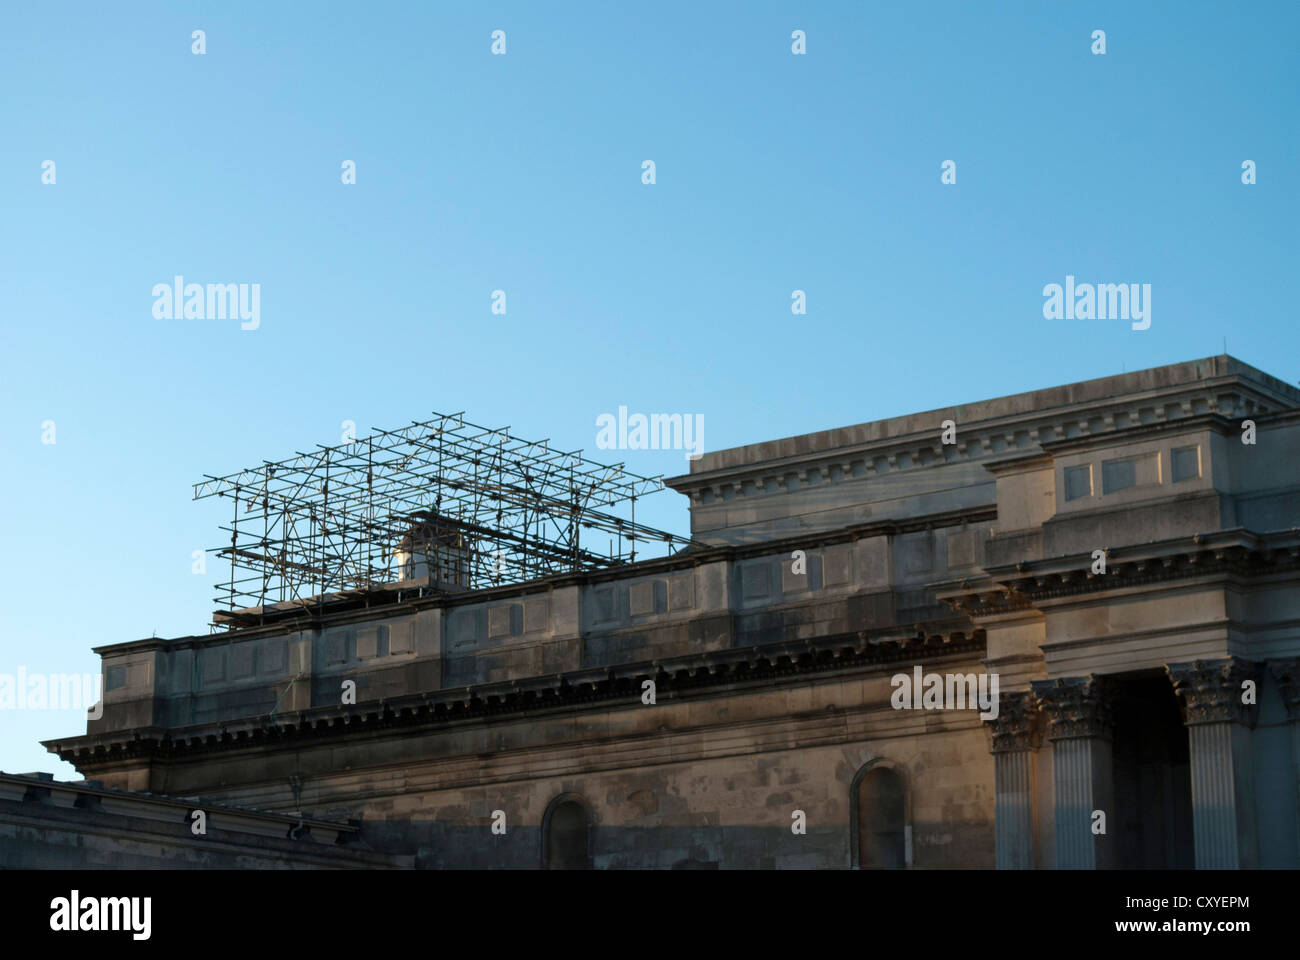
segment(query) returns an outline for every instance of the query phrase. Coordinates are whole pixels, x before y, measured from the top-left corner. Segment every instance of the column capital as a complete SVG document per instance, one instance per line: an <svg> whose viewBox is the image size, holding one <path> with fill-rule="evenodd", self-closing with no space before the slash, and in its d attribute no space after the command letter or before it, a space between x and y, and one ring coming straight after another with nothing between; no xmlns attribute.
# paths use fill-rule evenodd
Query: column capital
<svg viewBox="0 0 1300 960"><path fill-rule="evenodd" d="M1033 692L1024 691L1000 695L998 705L999 712L996 719L988 721L992 735L991 752L995 754L1009 752L1034 750L1040 746L1042 735L1040 717L1040 706Z"/></svg>
<svg viewBox="0 0 1300 960"><path fill-rule="evenodd" d="M1268 668L1279 686L1289 719L1294 722L1300 720L1300 657L1267 661Z"/></svg>
<svg viewBox="0 0 1300 960"><path fill-rule="evenodd" d="M1073 738L1098 738L1110 740L1112 730L1111 708L1114 688L1103 678L1089 675L1081 677L1070 677L1044 681L1037 681L1032 684L1034 695L1041 704L1048 719L1048 739L1054 741Z"/></svg>
<svg viewBox="0 0 1300 960"><path fill-rule="evenodd" d="M1229 657L1220 660L1183 662L1166 665L1166 670L1175 692L1183 702L1185 724L1189 726L1208 723L1238 723L1248 726L1254 726L1256 712L1255 705L1243 703L1243 683L1258 679L1259 663L1236 657Z"/></svg>

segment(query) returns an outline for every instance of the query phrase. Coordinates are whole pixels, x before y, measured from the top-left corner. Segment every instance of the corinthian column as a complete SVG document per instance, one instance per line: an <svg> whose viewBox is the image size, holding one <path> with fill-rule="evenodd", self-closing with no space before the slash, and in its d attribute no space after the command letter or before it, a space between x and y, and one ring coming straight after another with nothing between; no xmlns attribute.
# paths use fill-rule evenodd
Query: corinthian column
<svg viewBox="0 0 1300 960"><path fill-rule="evenodd" d="M1291 800L1294 807L1297 820L1297 836L1300 836L1300 659L1289 659L1268 661L1268 667L1279 687L1286 709L1292 736ZM1292 851L1297 863L1300 862L1300 850Z"/></svg>
<svg viewBox="0 0 1300 960"><path fill-rule="evenodd" d="M999 712L996 719L989 721L992 731L992 752L995 764L996 864L998 869L1032 869L1034 865L1034 814L1035 791L1033 755L1041 740L1038 705L1032 692L1003 694L999 700Z"/></svg>
<svg viewBox="0 0 1300 960"><path fill-rule="evenodd" d="M1095 812L1104 813L1107 830L1114 820L1113 795L1111 690L1103 679L1087 676L1035 682L1032 687L1048 719L1048 737L1053 746L1054 826L1057 869L1092 869L1112 867L1111 843L1107 833L1094 834Z"/></svg>
<svg viewBox="0 0 1300 960"><path fill-rule="evenodd" d="M1176 694L1182 699L1190 749L1195 857L1197 869L1233 869L1258 866L1251 740L1256 707L1243 703L1243 683L1257 678L1257 663L1233 657L1221 660L1171 664L1166 667Z"/></svg>

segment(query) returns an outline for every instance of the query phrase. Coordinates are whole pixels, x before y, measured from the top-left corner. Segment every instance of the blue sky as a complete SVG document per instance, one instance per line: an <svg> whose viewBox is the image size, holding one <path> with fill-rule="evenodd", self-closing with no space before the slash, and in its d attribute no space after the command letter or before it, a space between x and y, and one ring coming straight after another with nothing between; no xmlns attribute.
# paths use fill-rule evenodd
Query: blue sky
<svg viewBox="0 0 1300 960"><path fill-rule="evenodd" d="M717 449L1210 355L1227 351L1293 384L1300 376L1297 323L1299 6L1156 3L218 4L9 4L0 16L0 557L0 671L94 672L93 645L206 632L215 577L191 574L191 551L219 545L220 501L190 501L193 481L339 440L341 422L392 428L441 410L656 475L686 472L681 452L596 450L596 418L625 404L631 411L703 414L706 449ZM1043 287L1070 274L1082 281L1152 285L1152 327L1137 333L1124 320L1043 320ZM151 290L179 273L192 283L260 283L260 328L244 332L236 320L155 320ZM82 713L0 712L0 769L76 775L36 741L85 732ZM638 506L638 520L686 533L686 499L667 491ZM489 311L494 289L507 291L506 316ZM793 290L806 290L807 315L791 315ZM791 54L792 30L806 31L807 55ZM1091 54L1092 30L1106 30L1106 55ZM506 55L491 55L491 32L506 31ZM1242 161L1256 162L1258 183L1241 184ZM944 160L957 163L956 185L939 182ZM191 53L192 30L206 31L206 54ZM342 161L356 162L356 184L340 183ZM656 162L656 184L640 180L645 159ZM55 160L56 183L42 184L43 161ZM55 421L56 443L41 443L45 420Z"/></svg>

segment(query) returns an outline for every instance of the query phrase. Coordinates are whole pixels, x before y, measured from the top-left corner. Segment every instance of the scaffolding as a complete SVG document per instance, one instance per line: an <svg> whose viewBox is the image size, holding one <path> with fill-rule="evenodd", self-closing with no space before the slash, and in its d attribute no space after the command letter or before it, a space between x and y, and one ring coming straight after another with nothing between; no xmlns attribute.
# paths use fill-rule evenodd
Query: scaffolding
<svg viewBox="0 0 1300 960"><path fill-rule="evenodd" d="M229 563L229 576L217 585L213 629L236 629L347 599L369 601L376 592L455 592L525 581L556 574L595 571L631 562L652 549L670 553L690 544L689 539L635 523L637 498L663 489L662 478L633 475L622 464L606 465L551 448L548 441L528 441L465 421L463 414L437 415L397 430L378 430L364 438L219 477L211 476L194 485L194 499L230 497L229 545L207 551Z"/></svg>

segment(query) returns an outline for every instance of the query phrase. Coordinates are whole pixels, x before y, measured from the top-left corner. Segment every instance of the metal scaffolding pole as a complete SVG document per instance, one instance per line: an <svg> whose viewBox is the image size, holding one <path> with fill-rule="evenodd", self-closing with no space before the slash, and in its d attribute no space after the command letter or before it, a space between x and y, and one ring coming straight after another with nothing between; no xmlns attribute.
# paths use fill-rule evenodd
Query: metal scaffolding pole
<svg viewBox="0 0 1300 960"><path fill-rule="evenodd" d="M560 573L599 570L634 561L647 545L661 544L667 554L690 544L690 539L636 524L636 499L663 489L662 478L632 475L623 464L607 465L550 447L548 440L528 441L466 421L462 412L414 422L397 430L375 430L370 436L222 476L208 476L194 486L194 499L230 496L234 502L228 546L210 551L230 562L230 581L218 584L216 627L231 629L259 622L278 609L322 609L326 601L360 595L368 604L372 590L397 584L450 592L523 581ZM590 546L608 538L582 536L583 529L610 535L606 552Z"/></svg>

